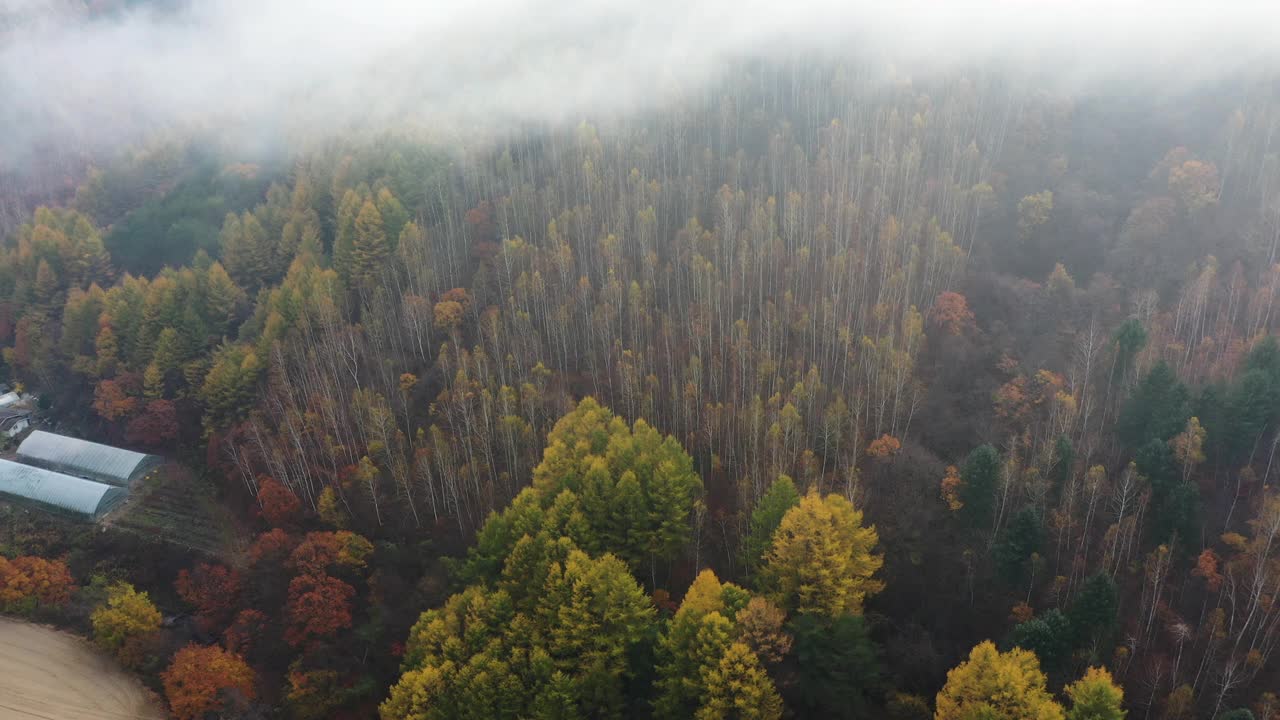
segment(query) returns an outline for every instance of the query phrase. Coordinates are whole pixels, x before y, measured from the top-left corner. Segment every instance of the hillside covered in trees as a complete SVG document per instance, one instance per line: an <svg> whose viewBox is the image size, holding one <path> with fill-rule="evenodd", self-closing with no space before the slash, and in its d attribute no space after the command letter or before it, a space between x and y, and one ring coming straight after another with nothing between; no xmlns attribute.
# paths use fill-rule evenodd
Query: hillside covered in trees
<svg viewBox="0 0 1280 720"><path fill-rule="evenodd" d="M100 534L10 508L0 546L0 608L82 629L163 692L175 717L407 718L891 718L895 720L1280 718L1280 344L1280 87L1274 78L1235 77L1210 91L1169 95L1074 91L978 67L906 78L853 62L808 58L734 62L722 77L647 112L589 115L462 143L407 128L291 142L264 152L203 134L158 134L123 151L56 152L0 172L0 380L40 396L41 415L87 437L179 459L235 521L226 551L209 556L111 529Z"/></svg>

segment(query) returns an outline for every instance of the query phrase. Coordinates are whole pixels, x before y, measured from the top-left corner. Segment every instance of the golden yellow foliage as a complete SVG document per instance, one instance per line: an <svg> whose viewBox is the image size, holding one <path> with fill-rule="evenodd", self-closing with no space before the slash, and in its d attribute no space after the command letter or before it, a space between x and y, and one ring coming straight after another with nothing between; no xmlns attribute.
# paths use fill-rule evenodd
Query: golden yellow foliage
<svg viewBox="0 0 1280 720"><path fill-rule="evenodd" d="M1018 647L1001 654L992 642L984 641L972 649L969 659L948 672L946 684L936 697L935 720L961 720L978 717L990 720L1064 720L1063 709L1046 689L1046 679L1033 652Z"/></svg>
<svg viewBox="0 0 1280 720"><path fill-rule="evenodd" d="M1068 720L1124 720L1125 714L1123 707L1123 690L1115 684L1110 673L1104 668L1090 667L1080 680L1063 689L1072 702L1072 708L1067 714Z"/></svg>
<svg viewBox="0 0 1280 720"><path fill-rule="evenodd" d="M1189 418L1184 430L1169 441L1170 446L1176 460L1185 467L1186 472L1206 459L1203 450L1203 446L1207 433L1201 424L1198 417Z"/></svg>
<svg viewBox="0 0 1280 720"><path fill-rule="evenodd" d="M843 497L835 494L823 497L814 489L786 513L774 534L772 546L766 555L763 578L772 600L782 607L794 612L814 612L833 617L844 614L862 614L864 598L881 591L885 585L872 577L883 565L883 556L872 553L879 540L874 527L862 527L862 513Z"/></svg>
<svg viewBox="0 0 1280 720"><path fill-rule="evenodd" d="M108 590L107 602L93 611L91 618L95 641L102 647L113 652L119 651L131 639L158 631L163 617L145 592L139 592L127 583L117 583Z"/></svg>
<svg viewBox="0 0 1280 720"><path fill-rule="evenodd" d="M697 720L724 720L730 718L738 718L744 720L777 720L782 717L784 705L772 681L761 666L759 660L746 644L733 643L726 651L716 667L710 668L706 674L707 693L705 702L696 714Z"/></svg>

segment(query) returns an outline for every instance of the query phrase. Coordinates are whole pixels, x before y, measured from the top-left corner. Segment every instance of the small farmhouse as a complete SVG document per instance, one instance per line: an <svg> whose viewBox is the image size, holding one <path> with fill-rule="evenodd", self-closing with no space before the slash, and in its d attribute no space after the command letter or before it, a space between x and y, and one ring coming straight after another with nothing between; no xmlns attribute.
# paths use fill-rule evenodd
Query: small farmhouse
<svg viewBox="0 0 1280 720"><path fill-rule="evenodd" d="M31 411L26 409L0 408L0 437L13 438L27 429L30 425Z"/></svg>

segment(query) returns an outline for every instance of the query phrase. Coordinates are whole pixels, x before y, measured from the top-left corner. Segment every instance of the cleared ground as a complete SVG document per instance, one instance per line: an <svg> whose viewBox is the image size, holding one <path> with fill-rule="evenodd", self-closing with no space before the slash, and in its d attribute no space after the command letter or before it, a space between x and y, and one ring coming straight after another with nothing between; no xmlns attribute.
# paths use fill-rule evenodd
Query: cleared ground
<svg viewBox="0 0 1280 720"><path fill-rule="evenodd" d="M7 720L123 720L127 719L160 720L166 717L143 686L116 664L82 639L67 633L0 617L0 718Z"/></svg>
<svg viewBox="0 0 1280 720"><path fill-rule="evenodd" d="M157 471L134 486L126 503L102 521L105 526L161 540L213 557L230 558L243 549L244 540L249 534L241 529L228 509L215 498L208 483L201 483L187 470L177 463L167 463Z"/></svg>

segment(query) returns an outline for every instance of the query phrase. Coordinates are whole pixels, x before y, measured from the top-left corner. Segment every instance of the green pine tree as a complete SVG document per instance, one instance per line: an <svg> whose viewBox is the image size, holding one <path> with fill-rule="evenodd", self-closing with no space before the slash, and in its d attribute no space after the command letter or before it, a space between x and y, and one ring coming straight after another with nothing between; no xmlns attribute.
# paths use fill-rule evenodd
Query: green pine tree
<svg viewBox="0 0 1280 720"><path fill-rule="evenodd" d="M354 251L356 240L356 219L362 208L363 202L360 196L353 190L347 190L343 196L338 211L333 250L333 266L344 282L350 282L353 271Z"/></svg>
<svg viewBox="0 0 1280 720"><path fill-rule="evenodd" d="M747 537L744 544L744 564L750 572L758 569L759 565L772 542L773 535L787 511L799 504L800 497L791 478L781 474L769 487L757 504L751 515Z"/></svg>
<svg viewBox="0 0 1280 720"><path fill-rule="evenodd" d="M1114 581L1107 573L1099 572L1089 577L1080 591L1075 597L1067 612L1076 641L1076 646L1096 646L1108 642L1116 624L1118 609L1118 591ZM1104 653L1106 648L1098 648Z"/></svg>
<svg viewBox="0 0 1280 720"><path fill-rule="evenodd" d="M382 272L390 253L386 232L381 215L373 202L365 201L355 221L355 236L351 254L351 278L353 282L371 287L376 283Z"/></svg>
<svg viewBox="0 0 1280 720"><path fill-rule="evenodd" d="M1001 467L999 455L991 445L983 445L971 451L961 470L960 498L963 503L962 515L969 527L977 529L986 529L990 527L994 508L995 492L998 484Z"/></svg>
<svg viewBox="0 0 1280 720"><path fill-rule="evenodd" d="M1038 512L1032 507L1025 507L1015 514L1000 534L1000 538L993 548L993 554L999 574L1009 583L1019 583L1025 580L1032 555L1041 551L1043 543L1043 526Z"/></svg>
<svg viewBox="0 0 1280 720"><path fill-rule="evenodd" d="M1126 402L1117 421L1117 432L1123 441L1131 447L1138 447L1152 439L1166 441L1184 429L1187 420L1191 415L1190 395L1186 386L1178 380L1172 369L1163 361L1158 363L1151 369Z"/></svg>

